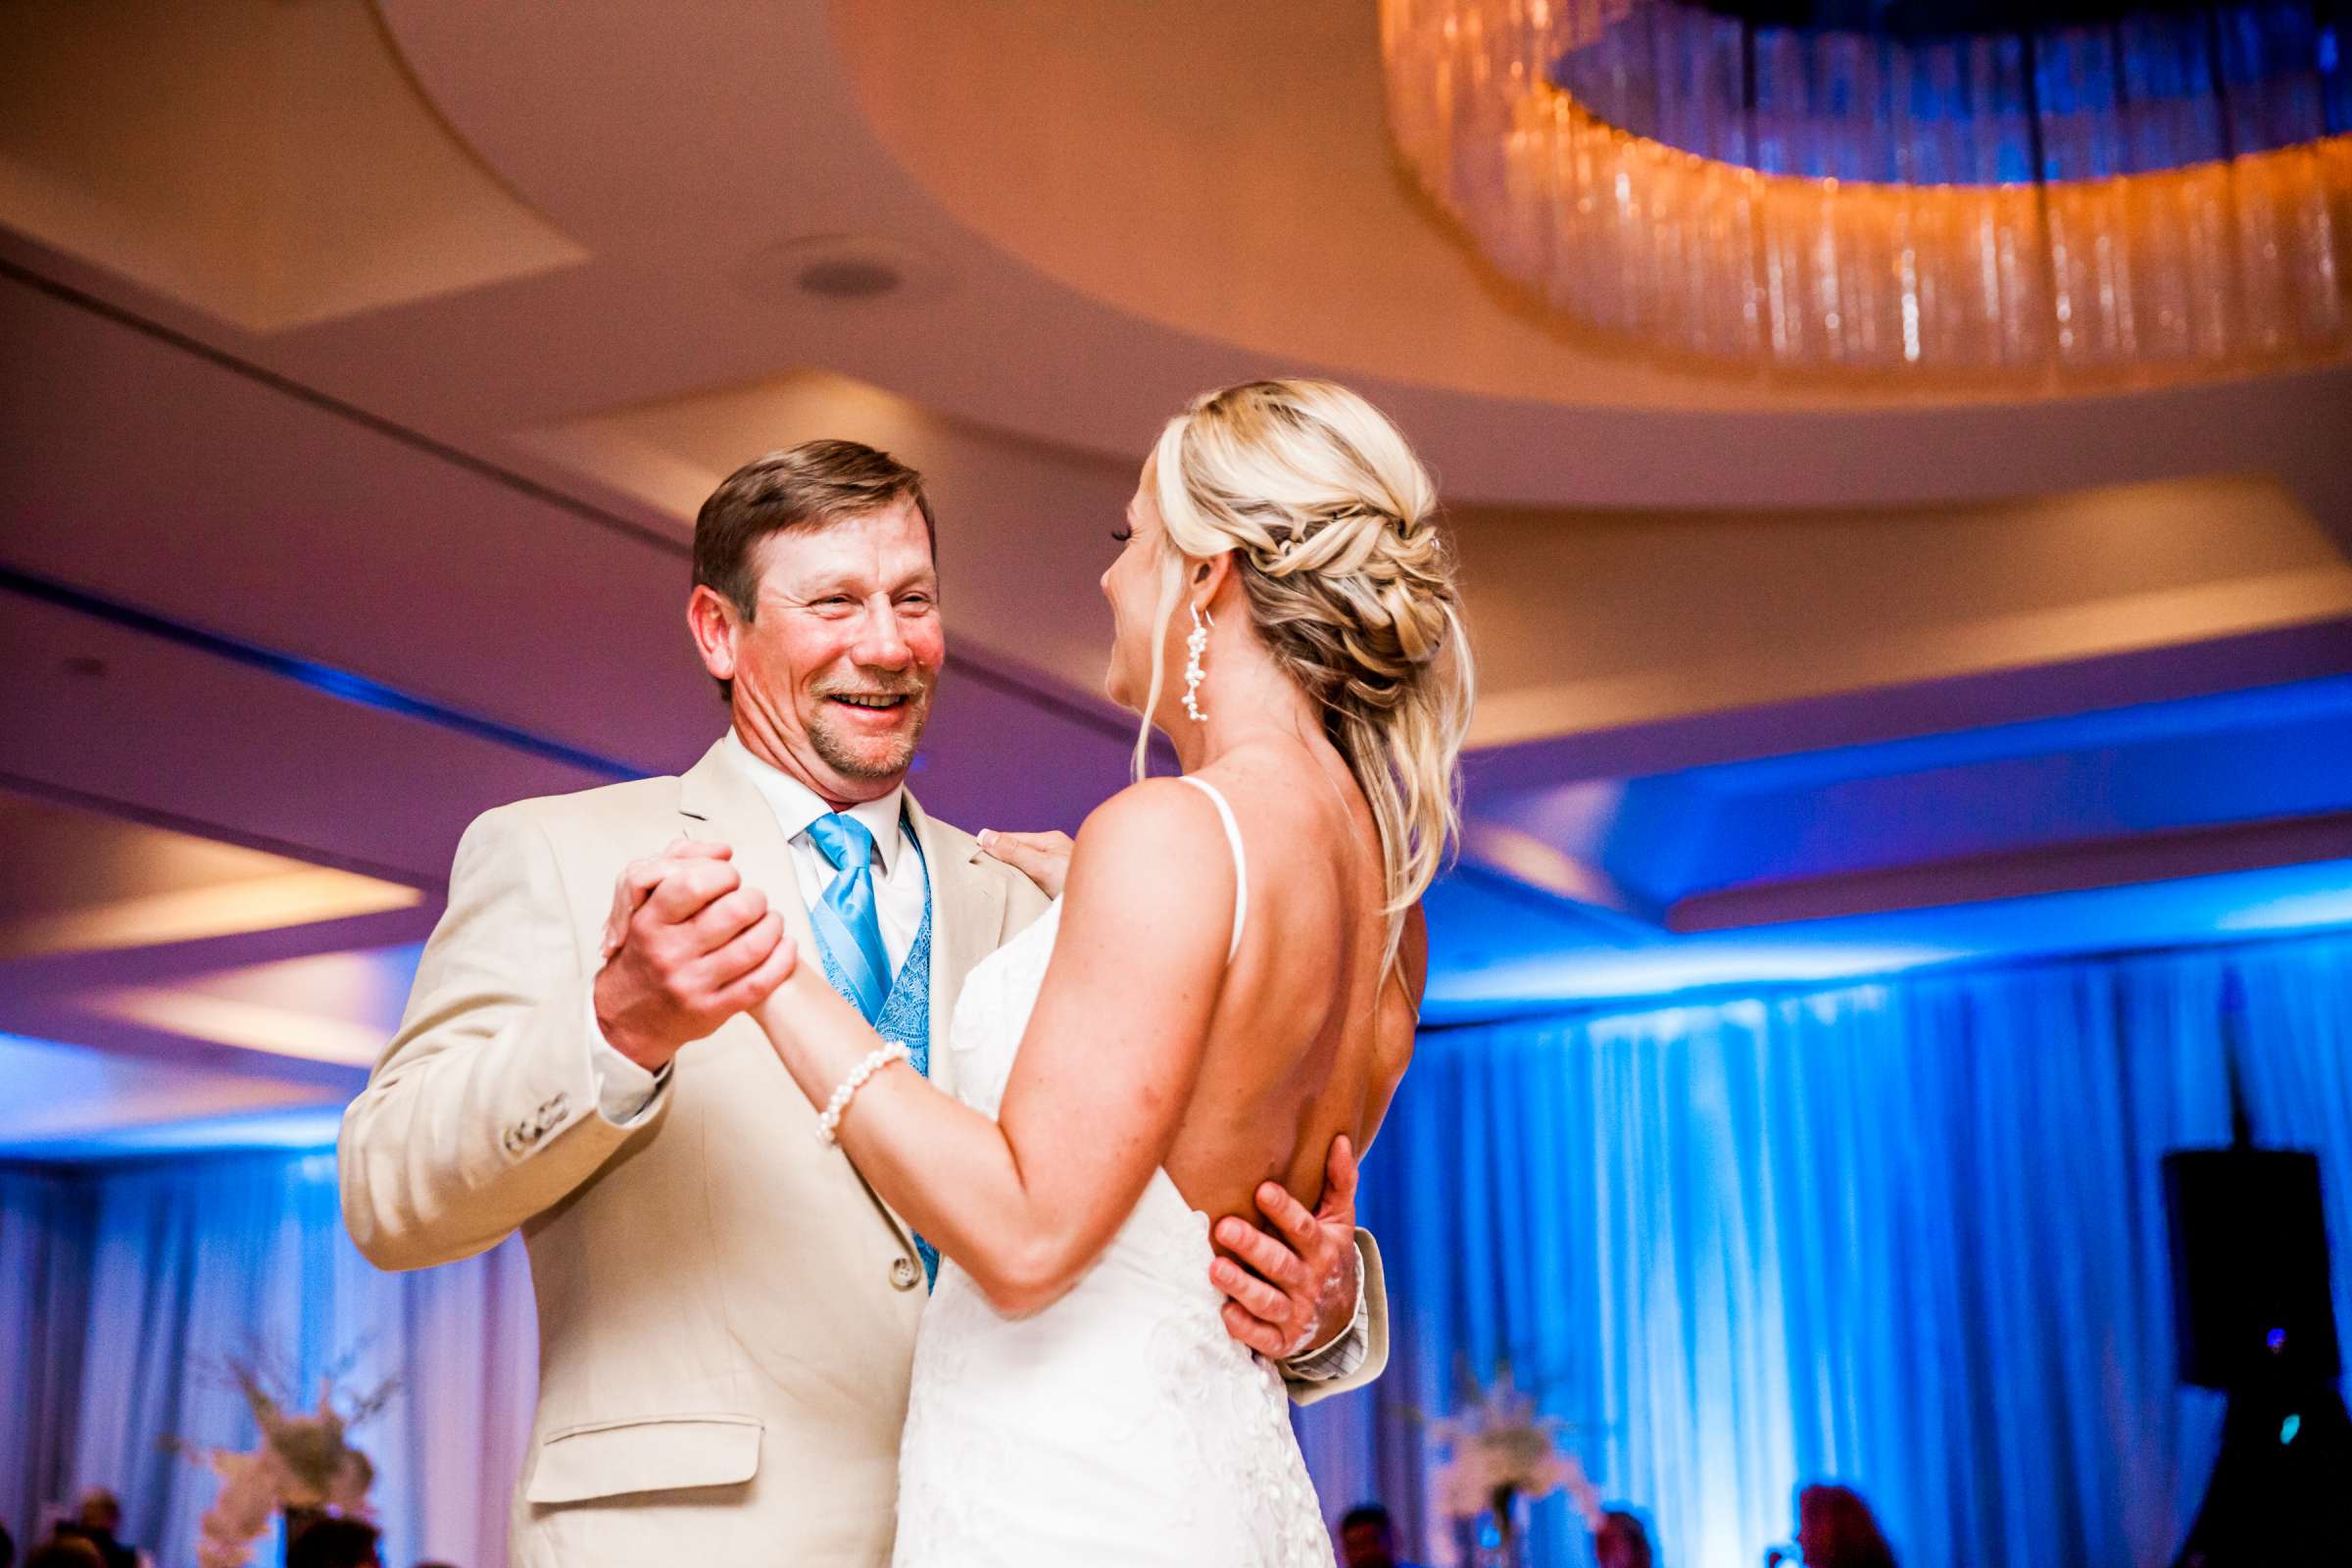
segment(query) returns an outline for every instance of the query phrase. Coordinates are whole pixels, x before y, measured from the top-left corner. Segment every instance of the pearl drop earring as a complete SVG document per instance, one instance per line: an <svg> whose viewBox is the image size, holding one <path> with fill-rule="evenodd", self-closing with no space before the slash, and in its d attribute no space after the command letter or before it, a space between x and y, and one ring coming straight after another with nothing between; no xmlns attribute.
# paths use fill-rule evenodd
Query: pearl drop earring
<svg viewBox="0 0 2352 1568"><path fill-rule="evenodd" d="M1209 628L1214 624L1212 615L1205 620L1198 606L1192 608L1194 627L1187 639L1188 660L1185 671L1186 690L1183 702L1188 714L1195 722L1204 722L1205 717L1197 701L1197 692L1205 677L1202 661Z"/></svg>

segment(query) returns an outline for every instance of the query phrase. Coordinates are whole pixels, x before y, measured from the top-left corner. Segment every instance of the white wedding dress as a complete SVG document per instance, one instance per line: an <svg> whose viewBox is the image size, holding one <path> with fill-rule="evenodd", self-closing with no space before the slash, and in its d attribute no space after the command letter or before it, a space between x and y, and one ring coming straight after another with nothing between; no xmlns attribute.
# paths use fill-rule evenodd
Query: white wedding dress
<svg viewBox="0 0 2352 1568"><path fill-rule="evenodd" d="M1025 1319L1002 1316L963 1270L945 1259L920 1326L902 1451L895 1568L1070 1568L1155 1564L1199 1568L1332 1568L1334 1550L1288 1417L1289 1401L1279 1373L1225 1333L1210 1269L1209 1219L1190 1207L1164 1169L1157 1171L1104 1252L1065 1297ZM958 1098L996 1116L1059 927L1060 903L969 973L950 1030ZM1236 945L1248 907L1241 842L1228 806L1211 786L1191 778L1215 802L1237 858Z"/></svg>

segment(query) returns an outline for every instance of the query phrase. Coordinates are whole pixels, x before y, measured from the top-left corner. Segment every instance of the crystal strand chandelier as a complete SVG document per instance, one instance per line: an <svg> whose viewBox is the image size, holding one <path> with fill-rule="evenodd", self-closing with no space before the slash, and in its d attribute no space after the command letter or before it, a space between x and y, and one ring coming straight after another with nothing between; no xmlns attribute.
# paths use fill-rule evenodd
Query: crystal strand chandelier
<svg viewBox="0 0 2352 1568"><path fill-rule="evenodd" d="M2352 0L2231 6L2021 0L1383 0L1381 18L1391 131L1411 174L1494 269L1567 319L1677 356L1779 373L1883 377L1898 382L2140 383L2334 359L2352 347Z"/></svg>

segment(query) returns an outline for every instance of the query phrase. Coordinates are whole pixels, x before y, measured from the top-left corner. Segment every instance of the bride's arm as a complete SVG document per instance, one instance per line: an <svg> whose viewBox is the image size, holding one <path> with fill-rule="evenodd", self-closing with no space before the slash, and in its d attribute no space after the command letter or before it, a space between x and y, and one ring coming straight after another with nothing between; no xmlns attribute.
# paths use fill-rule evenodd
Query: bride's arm
<svg viewBox="0 0 2352 1568"><path fill-rule="evenodd" d="M1061 1296L1107 1244L1166 1156L1193 1091L1231 936L1235 874L1207 800L1164 779L1127 789L1091 815L1076 842L1056 947L996 1122L954 1100L903 1065L881 1070L856 1095L837 1132L862 1175L906 1220L960 1265L1003 1311L1032 1312ZM803 963L755 1014L809 1102L819 1106L881 1042L858 1012L832 991L813 964Z"/></svg>

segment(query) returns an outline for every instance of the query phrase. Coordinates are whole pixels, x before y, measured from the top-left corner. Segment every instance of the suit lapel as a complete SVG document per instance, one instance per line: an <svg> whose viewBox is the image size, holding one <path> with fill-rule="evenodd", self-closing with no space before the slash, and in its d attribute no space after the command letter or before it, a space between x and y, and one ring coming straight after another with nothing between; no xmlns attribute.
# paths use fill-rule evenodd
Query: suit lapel
<svg viewBox="0 0 2352 1568"><path fill-rule="evenodd" d="M739 766L724 756L724 738L680 779L679 808L688 836L731 845L734 862L746 885L760 889L782 915L804 964L821 964L813 929L804 905L789 849L768 804ZM858 1179L878 1214L910 1259L915 1255L908 1228L860 1175ZM799 1102L801 1095L778 1061L776 1068L787 1094ZM757 1031L759 1026L746 1017L740 1025Z"/></svg>
<svg viewBox="0 0 2352 1568"><path fill-rule="evenodd" d="M954 1006L967 971L997 946L1004 892L999 880L977 864L986 855L976 844L933 821L909 793L906 798L908 816L925 858L932 905L932 963L930 1012L932 1080L944 1090L954 1093L955 1056L950 1038Z"/></svg>
<svg viewBox="0 0 2352 1568"><path fill-rule="evenodd" d="M727 743L722 739L681 778L679 808L690 837L728 844L734 850L733 862L746 885L760 890L781 914L804 961L817 961L814 932L802 899L790 853L770 808L756 786L723 755Z"/></svg>

